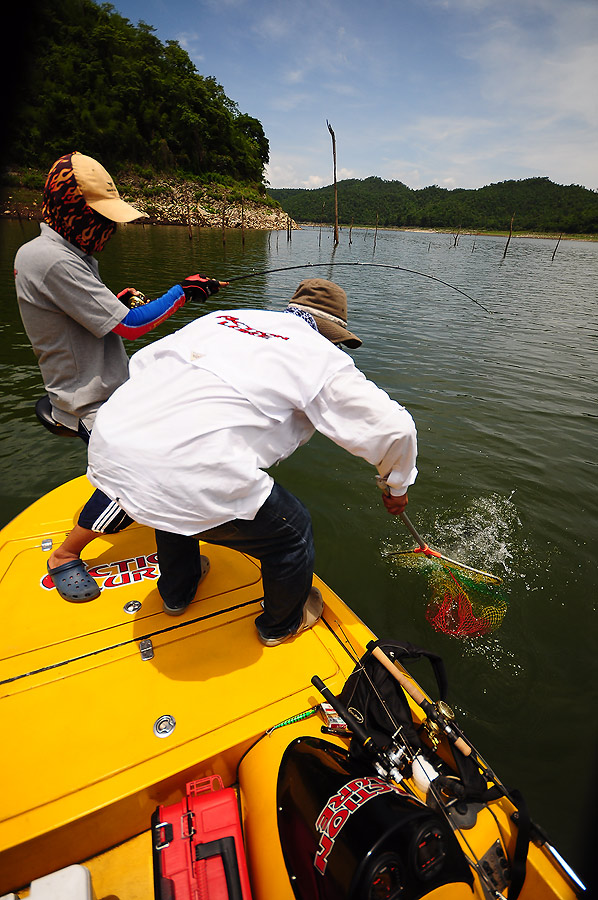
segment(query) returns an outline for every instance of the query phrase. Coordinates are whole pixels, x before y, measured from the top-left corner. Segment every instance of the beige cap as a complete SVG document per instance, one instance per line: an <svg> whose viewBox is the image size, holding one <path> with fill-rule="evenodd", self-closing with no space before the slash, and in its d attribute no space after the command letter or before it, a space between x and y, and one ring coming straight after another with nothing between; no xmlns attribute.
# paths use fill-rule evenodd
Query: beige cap
<svg viewBox="0 0 598 900"><path fill-rule="evenodd" d="M94 159L78 152L74 152L71 158L71 165L78 185L88 206L109 220L122 223L132 221L147 214L138 210L121 199L113 180L105 168Z"/></svg>

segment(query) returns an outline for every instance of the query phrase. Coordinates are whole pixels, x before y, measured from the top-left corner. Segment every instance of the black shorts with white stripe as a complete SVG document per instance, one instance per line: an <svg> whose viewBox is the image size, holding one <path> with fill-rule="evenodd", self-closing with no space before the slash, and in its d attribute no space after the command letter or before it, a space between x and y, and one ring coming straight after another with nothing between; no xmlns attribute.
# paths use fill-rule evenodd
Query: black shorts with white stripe
<svg viewBox="0 0 598 900"><path fill-rule="evenodd" d="M109 498L101 491L97 489L84 506L79 516L78 523L81 527L97 532L107 534L117 533L132 524L133 520L117 503Z"/></svg>

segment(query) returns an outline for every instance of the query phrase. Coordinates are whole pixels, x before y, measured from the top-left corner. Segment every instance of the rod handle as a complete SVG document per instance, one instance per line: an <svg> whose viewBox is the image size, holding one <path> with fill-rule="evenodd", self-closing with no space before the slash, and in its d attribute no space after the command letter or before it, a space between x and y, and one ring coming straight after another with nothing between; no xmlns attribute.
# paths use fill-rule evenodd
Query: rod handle
<svg viewBox="0 0 598 900"><path fill-rule="evenodd" d="M438 721L438 717L434 716L435 708L420 689L398 669L394 663L380 647L371 647L372 641L366 647L373 655L399 683L401 686L426 714ZM441 727L451 742L458 749L466 756L471 755L471 748L464 739L458 736L448 723L441 721Z"/></svg>

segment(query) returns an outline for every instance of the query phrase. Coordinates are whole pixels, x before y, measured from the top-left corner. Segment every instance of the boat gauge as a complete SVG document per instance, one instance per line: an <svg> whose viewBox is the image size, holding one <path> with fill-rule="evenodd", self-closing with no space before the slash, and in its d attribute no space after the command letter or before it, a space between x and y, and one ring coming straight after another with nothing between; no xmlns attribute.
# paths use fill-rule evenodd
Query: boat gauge
<svg viewBox="0 0 598 900"><path fill-rule="evenodd" d="M445 836L441 828L427 823L419 829L413 840L411 856L416 875L423 881L431 880L437 875L443 867L447 853Z"/></svg>
<svg viewBox="0 0 598 900"><path fill-rule="evenodd" d="M394 853L386 853L375 861L373 870L369 880L369 888L366 900L398 900L403 896L404 882L399 859Z"/></svg>

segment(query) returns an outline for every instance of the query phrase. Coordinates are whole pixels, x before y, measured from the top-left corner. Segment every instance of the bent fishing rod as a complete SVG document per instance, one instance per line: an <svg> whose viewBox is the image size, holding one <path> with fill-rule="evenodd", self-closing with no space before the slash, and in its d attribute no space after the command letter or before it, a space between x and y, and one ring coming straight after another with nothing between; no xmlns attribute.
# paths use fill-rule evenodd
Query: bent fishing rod
<svg viewBox="0 0 598 900"><path fill-rule="evenodd" d="M459 288L433 275L410 269L397 265L374 263L350 262L333 262L329 263L308 263L260 271L256 271L246 274L232 277L228 279L228 284L254 277L276 273L300 269L323 267L326 268L339 266L358 267L373 267L405 272L411 274L430 279L455 291L473 302L486 312L492 315L492 311L487 308L478 300Z"/></svg>

